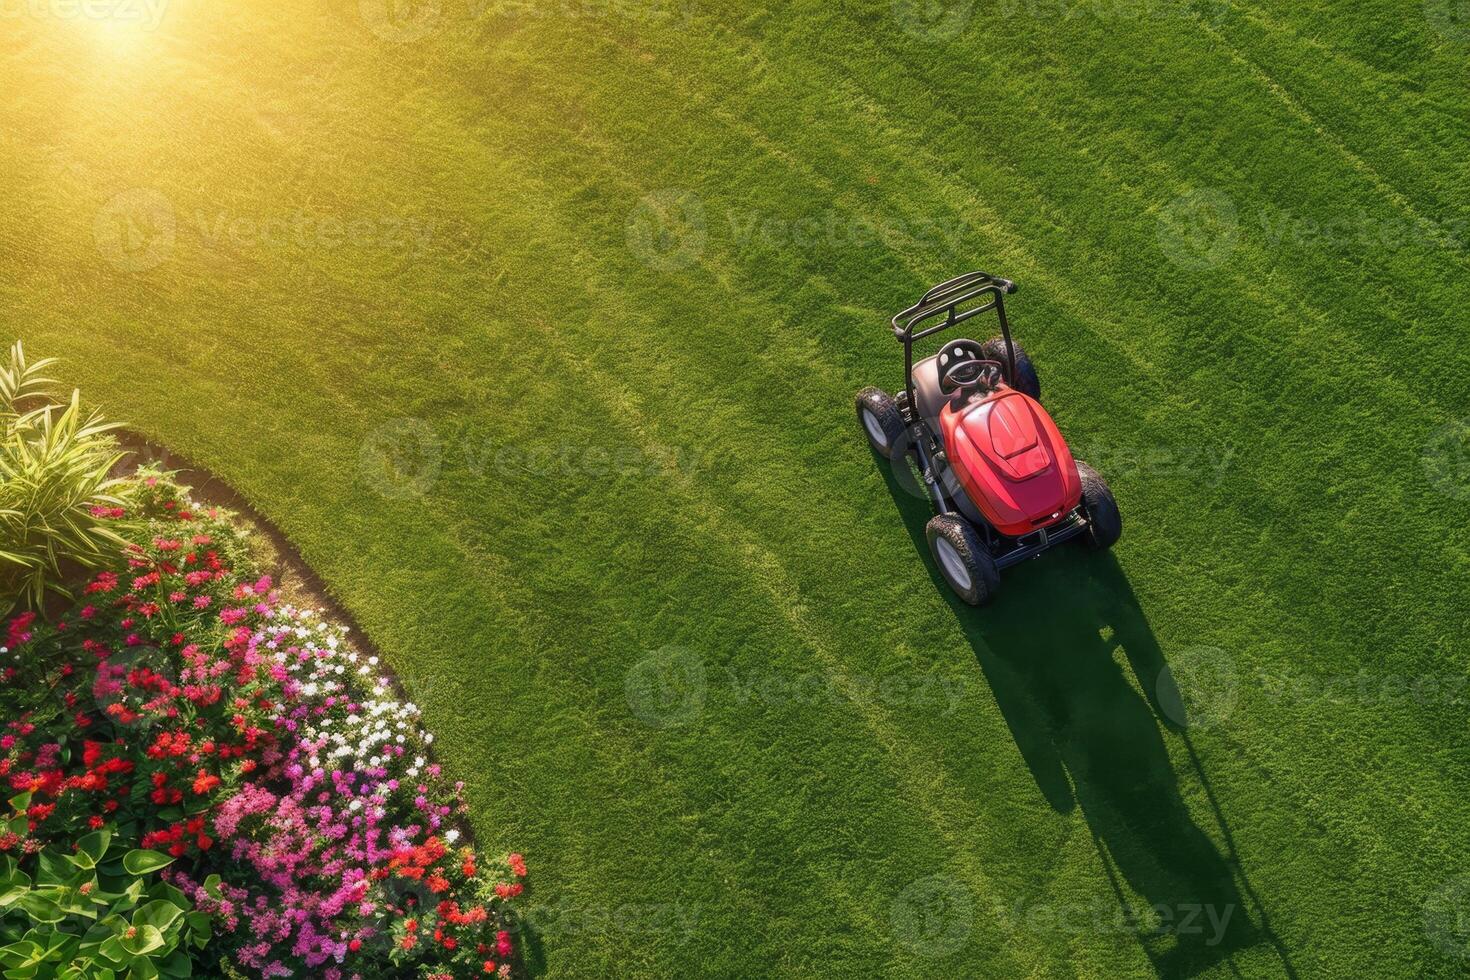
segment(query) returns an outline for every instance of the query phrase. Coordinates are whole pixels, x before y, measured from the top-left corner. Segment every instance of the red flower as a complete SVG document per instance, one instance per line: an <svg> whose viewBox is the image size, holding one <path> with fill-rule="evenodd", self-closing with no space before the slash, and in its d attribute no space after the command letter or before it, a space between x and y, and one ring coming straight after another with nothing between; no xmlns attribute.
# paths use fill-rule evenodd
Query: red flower
<svg viewBox="0 0 1470 980"><path fill-rule="evenodd" d="M32 638L32 634L27 631L36 618L35 612L25 612L11 620L7 628L7 645L12 648L18 647L28 642Z"/></svg>
<svg viewBox="0 0 1470 980"><path fill-rule="evenodd" d="M88 740L84 742L83 757L83 763L88 769L95 768L100 760L102 748L102 743L94 741Z"/></svg>
<svg viewBox="0 0 1470 980"><path fill-rule="evenodd" d="M207 773L204 769L200 769L193 782L193 790L196 795L205 795L220 785L220 781L218 777Z"/></svg>
<svg viewBox="0 0 1470 980"><path fill-rule="evenodd" d="M111 592L117 587L118 577L115 572L105 571L98 574L94 581L88 584L85 589L86 594L93 594L99 592Z"/></svg>

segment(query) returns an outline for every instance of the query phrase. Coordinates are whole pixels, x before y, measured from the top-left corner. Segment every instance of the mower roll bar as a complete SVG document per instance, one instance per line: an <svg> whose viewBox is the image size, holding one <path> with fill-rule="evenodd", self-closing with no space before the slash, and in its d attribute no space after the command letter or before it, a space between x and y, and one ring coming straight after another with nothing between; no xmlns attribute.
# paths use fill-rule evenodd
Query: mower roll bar
<svg viewBox="0 0 1470 980"><path fill-rule="evenodd" d="M1013 384L1016 377L1016 357L1002 298L1019 288L1010 280L975 270L934 286L925 293L918 303L896 315L891 322L895 336L905 347L905 388L910 406L916 405L912 379L914 341L937 334L973 317L995 310L997 314L1006 346L1008 375ZM944 321L916 330L920 325L942 315ZM975 305L965 306L975 300Z"/></svg>

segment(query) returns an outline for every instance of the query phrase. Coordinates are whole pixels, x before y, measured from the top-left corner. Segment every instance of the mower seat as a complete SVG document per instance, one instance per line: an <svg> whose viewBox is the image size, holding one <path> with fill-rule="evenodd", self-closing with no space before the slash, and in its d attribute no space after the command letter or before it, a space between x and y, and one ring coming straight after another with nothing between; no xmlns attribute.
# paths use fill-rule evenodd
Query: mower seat
<svg viewBox="0 0 1470 980"><path fill-rule="evenodd" d="M912 377L916 407L920 416L926 420L935 433L939 432L939 415L949 398L941 389L939 376L938 353L915 363L912 370ZM970 341L976 349L980 349L980 344Z"/></svg>

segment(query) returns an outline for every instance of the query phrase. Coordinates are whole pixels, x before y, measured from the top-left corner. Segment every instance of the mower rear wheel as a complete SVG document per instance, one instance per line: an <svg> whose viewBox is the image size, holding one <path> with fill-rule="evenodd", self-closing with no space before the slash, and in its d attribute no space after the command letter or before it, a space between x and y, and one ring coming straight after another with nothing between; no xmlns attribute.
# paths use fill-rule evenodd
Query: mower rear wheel
<svg viewBox="0 0 1470 980"><path fill-rule="evenodd" d="M926 538L942 577L960 599L973 606L980 606L991 600L1000 587L1000 574L995 562L979 536L968 522L952 514L934 516L926 526Z"/></svg>
<svg viewBox="0 0 1470 980"><path fill-rule="evenodd" d="M863 428L874 450L887 459L893 460L905 452L907 427L893 398L879 388L869 387L858 392L856 399L856 410L859 422Z"/></svg>
<svg viewBox="0 0 1470 980"><path fill-rule="evenodd" d="M1014 343L1016 359L1016 378L1007 378L1008 383L1017 390L1035 399L1040 400L1041 389L1038 375L1030 358L1019 343ZM982 355L987 359L995 360L1005 366L1009 374L1009 365L1005 341L1003 337L994 337L982 344Z"/></svg>
<svg viewBox="0 0 1470 980"><path fill-rule="evenodd" d="M1088 521L1088 529L1083 539L1091 549L1104 550L1111 547L1119 540L1122 530L1122 518L1113 494L1106 482L1096 471L1085 463L1079 461L1076 465L1082 484L1082 502L1085 515Z"/></svg>

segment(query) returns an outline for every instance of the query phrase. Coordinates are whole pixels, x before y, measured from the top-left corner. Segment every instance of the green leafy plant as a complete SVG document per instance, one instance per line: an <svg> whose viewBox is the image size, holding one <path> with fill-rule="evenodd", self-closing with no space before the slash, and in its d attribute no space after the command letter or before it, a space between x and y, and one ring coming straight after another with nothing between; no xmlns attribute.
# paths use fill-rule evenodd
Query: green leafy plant
<svg viewBox="0 0 1470 980"><path fill-rule="evenodd" d="M56 404L49 395L51 379L41 376L52 358L28 364L19 341L11 348L9 364L0 369L0 616L20 603L39 608L48 592L64 593L68 566L97 567L126 543L111 526L126 510L128 482L113 476L114 467L123 456L110 432L117 427L93 413L84 416L75 390L67 403Z"/></svg>
<svg viewBox="0 0 1470 980"><path fill-rule="evenodd" d="M46 358L27 364L21 342L17 341L11 347L9 365L0 366L0 411L12 417L22 414L24 405L47 398L51 386L56 383L54 379L44 377L42 372L57 362L55 358Z"/></svg>
<svg viewBox="0 0 1470 980"><path fill-rule="evenodd" d="M211 916L196 910L184 893L160 879L158 873L174 859L152 850L129 849L113 840L111 830L101 829L79 838L72 854L48 848L18 860L7 854L0 864L0 976L22 980L150 980L193 976L189 947L205 948L211 935ZM24 834L29 793L12 799L11 833ZM204 884L217 893L217 879Z"/></svg>

